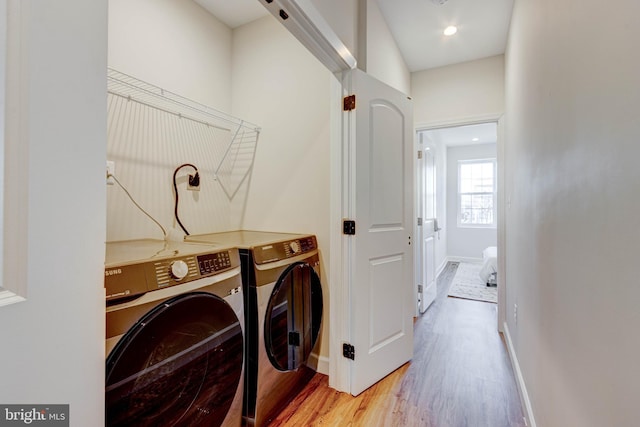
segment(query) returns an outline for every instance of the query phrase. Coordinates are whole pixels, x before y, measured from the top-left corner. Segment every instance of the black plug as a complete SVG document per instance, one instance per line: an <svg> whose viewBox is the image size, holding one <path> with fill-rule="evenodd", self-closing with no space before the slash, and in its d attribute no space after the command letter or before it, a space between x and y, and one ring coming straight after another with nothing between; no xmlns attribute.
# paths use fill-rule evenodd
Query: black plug
<svg viewBox="0 0 640 427"><path fill-rule="evenodd" d="M188 183L190 187L199 187L200 183L199 173L197 172L196 171L195 175L189 175L188 179Z"/></svg>

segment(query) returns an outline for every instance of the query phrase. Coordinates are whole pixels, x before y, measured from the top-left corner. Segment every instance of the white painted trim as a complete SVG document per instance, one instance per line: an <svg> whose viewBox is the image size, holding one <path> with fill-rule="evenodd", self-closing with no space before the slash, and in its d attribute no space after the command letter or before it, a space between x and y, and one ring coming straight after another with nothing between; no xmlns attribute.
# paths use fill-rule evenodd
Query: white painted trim
<svg viewBox="0 0 640 427"><path fill-rule="evenodd" d="M312 0L277 0L261 4L283 25L323 64L334 73L356 68L357 62L355 58L313 4ZM286 19L281 16L283 12L287 14Z"/></svg>
<svg viewBox="0 0 640 427"><path fill-rule="evenodd" d="M5 225L4 222L4 188L5 184L4 177L5 149L5 129L6 107L6 89L8 85L7 76L7 33L6 29L8 26L9 20L7 4L7 0L0 0L0 21L5 31L0 31L0 225L0 306L4 300L3 295L7 293L2 289L3 281L2 275L4 263L4 250L3 237Z"/></svg>
<svg viewBox="0 0 640 427"><path fill-rule="evenodd" d="M504 138L504 118L499 118L497 125L497 182L498 186L497 195L497 245L498 251L497 256L497 282L498 304L498 314L497 319L499 332L504 332L503 326L506 321L506 315L507 311L506 306L506 252L506 202L507 198L506 173L506 148Z"/></svg>
<svg viewBox="0 0 640 427"><path fill-rule="evenodd" d="M7 305L13 304L19 302L25 301L26 299L12 292L2 289L0 289L0 307Z"/></svg>
<svg viewBox="0 0 640 427"><path fill-rule="evenodd" d="M311 367L315 367L316 371L317 372L324 375L329 375L330 368L329 370L330 363L328 357L320 356L314 352L309 355L309 359L308 363Z"/></svg>
<svg viewBox="0 0 640 427"><path fill-rule="evenodd" d="M429 284L421 282L424 276L423 270L426 264L425 255L423 254L424 228L424 224L419 226L417 220L422 214L421 209L424 202L423 185L424 153L424 145L419 133L414 131L413 134L413 147L414 151L413 162L414 202L414 222L413 226L414 246L414 298L415 308L414 317L420 317L420 293L418 290L421 284L425 289ZM418 158L418 151L423 152L422 156ZM422 218L423 222L426 219Z"/></svg>
<svg viewBox="0 0 640 427"><path fill-rule="evenodd" d="M526 386L513 344L509 331L508 325L505 321L503 325L504 335L516 382L520 397L521 403L525 413L525 418L528 426L532 427L536 427L536 424L531 403Z"/></svg>
<svg viewBox="0 0 640 427"><path fill-rule="evenodd" d="M483 260L482 258L464 257L453 256L449 256L448 255L447 260L453 262L463 262L477 264L482 264Z"/></svg>
<svg viewBox="0 0 640 427"><path fill-rule="evenodd" d="M25 300L27 293L27 228L28 208L28 155L29 145L27 117L29 109L27 79L29 43L28 36L28 12L31 2L23 0L9 0L3 3L6 7L6 73L1 81L5 85L4 112L4 132L2 132L4 156L4 184L12 183L2 186L4 215L2 219L2 265L1 276L2 306Z"/></svg>
<svg viewBox="0 0 640 427"><path fill-rule="evenodd" d="M470 125L497 122L503 115L503 113L493 113L489 114L467 117L430 122L419 124L414 124L416 131L434 130L435 129L453 127Z"/></svg>
<svg viewBox="0 0 640 427"><path fill-rule="evenodd" d="M436 280L442 273L446 267L449 260L446 256L445 258L441 264L438 268L436 272Z"/></svg>
<svg viewBox="0 0 640 427"><path fill-rule="evenodd" d="M351 370L350 361L342 356L342 344L350 341L350 273L349 269L350 249L350 239L342 234L342 219L349 216L348 196L350 189L348 175L350 154L348 142L351 129L348 122L349 116L341 111L342 97L350 90L350 82L346 80L349 73L345 72L345 76L337 75L340 81L332 82L331 131L331 193L330 198L331 208L331 252L330 257L331 263L330 282L329 351L329 386L339 391L349 393L351 388Z"/></svg>
<svg viewBox="0 0 640 427"><path fill-rule="evenodd" d="M496 123L498 133L496 145L497 153L498 180L497 203L497 225L498 269L498 292L497 317L498 321L497 330L503 332L502 327L503 321L506 317L506 257L505 253L506 237L506 215L505 204L506 194L503 194L505 186L504 179L506 175L504 162L506 149L504 138L504 112L481 115L440 121L429 122L422 124L415 124L416 132L451 127L488 123ZM447 261L483 262L472 259L466 260L459 258L447 257Z"/></svg>

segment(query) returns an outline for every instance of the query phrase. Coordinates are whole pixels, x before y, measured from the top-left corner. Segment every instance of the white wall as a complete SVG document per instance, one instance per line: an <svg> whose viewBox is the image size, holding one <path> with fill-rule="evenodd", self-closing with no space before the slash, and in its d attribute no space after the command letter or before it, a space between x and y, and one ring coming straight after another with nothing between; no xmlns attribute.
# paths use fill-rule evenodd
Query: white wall
<svg viewBox="0 0 640 427"><path fill-rule="evenodd" d="M414 101L414 125L419 129L465 124L485 120L495 121L504 111L504 56L498 56L434 69L411 73L411 95ZM447 151L445 145L436 145L437 189L437 215L441 227L440 238L436 240L436 265L441 268L449 252L447 247L449 224L446 218L446 208L448 201L445 188L446 177Z"/></svg>
<svg viewBox="0 0 640 427"><path fill-rule="evenodd" d="M357 58L358 67L377 79L404 93L409 94L410 90L410 74L398 47L382 15L376 0L309 0L352 54Z"/></svg>
<svg viewBox="0 0 640 427"><path fill-rule="evenodd" d="M246 229L309 233L317 234L320 246L323 275L325 311L320 355L328 358L329 309L329 205L330 99L332 74L270 15L234 30L233 50L233 112L263 125L249 189L247 208L243 224Z"/></svg>
<svg viewBox="0 0 640 427"><path fill-rule="evenodd" d="M366 27L364 32L366 36L359 46L364 46L364 52L360 51L358 67L364 70L373 77L406 94L411 93L411 75L405 63L401 53L379 8L377 0L363 0L365 7L363 11L366 15L366 19L363 19L363 23Z"/></svg>
<svg viewBox="0 0 640 427"><path fill-rule="evenodd" d="M482 251L489 246L497 246L497 228L479 228L459 227L457 223L458 203L458 162L462 160L491 159L496 159L496 143L447 147L447 179L446 183L447 191L447 248L449 257L481 262L482 258Z"/></svg>
<svg viewBox="0 0 640 427"><path fill-rule="evenodd" d="M25 31L20 37L28 48L23 57L28 60L23 76L29 90L21 100L27 105L25 121L28 131L23 142L28 145L28 209L23 213L28 225L27 246L27 301L0 308L0 335L3 341L0 356L0 403L37 404L57 403L70 404L72 426L98 425L102 423L104 410L104 306L103 274L105 227L105 187L104 182L106 97L105 93L107 10L106 2L88 2L84 0L59 0L55 2L31 2L22 0L18 3L25 9Z"/></svg>
<svg viewBox="0 0 640 427"><path fill-rule="evenodd" d="M232 30L192 0L109 0L109 25L108 62L109 66L155 85L225 112L229 112L231 103L231 46Z"/></svg>
<svg viewBox="0 0 640 427"><path fill-rule="evenodd" d="M357 58L358 36L358 2L362 0L310 0L313 5L318 11L351 53Z"/></svg>
<svg viewBox="0 0 640 427"><path fill-rule="evenodd" d="M504 112L504 55L500 55L484 59L412 73L411 78L411 95L414 100L414 124L419 128L428 125L457 122L461 123L489 116L495 118Z"/></svg>
<svg viewBox="0 0 640 427"><path fill-rule="evenodd" d="M538 1L516 1L506 56L506 151L507 217L507 314L517 302L519 319L507 316L508 327L538 426L628 426L638 424L637 398L640 394L640 372L638 365L640 320L638 274L639 210L638 185L640 179L637 113L640 109L640 56L635 55L640 34L637 18L640 14L640 2L624 0L613 5L594 0Z"/></svg>
<svg viewBox="0 0 640 427"><path fill-rule="evenodd" d="M191 168L182 168L177 177L180 206L180 219L191 234L238 229L242 224L242 214L246 201L246 182L227 185L221 180L214 180L213 175L223 158L234 131L214 133L213 129L121 98L109 95L107 157L115 163L115 175L141 206L166 228L180 228L174 219L174 202L172 178L175 169L183 163L193 163L201 173L201 188L199 192L186 191L187 174L194 173ZM227 113L231 113L232 43L232 30L194 2L182 0L109 0L109 66L167 90ZM107 187L108 201L108 241L155 237L162 238L162 231L133 204L117 185ZM243 176L248 173L250 162L235 170ZM251 160L252 152L247 152L247 160Z"/></svg>

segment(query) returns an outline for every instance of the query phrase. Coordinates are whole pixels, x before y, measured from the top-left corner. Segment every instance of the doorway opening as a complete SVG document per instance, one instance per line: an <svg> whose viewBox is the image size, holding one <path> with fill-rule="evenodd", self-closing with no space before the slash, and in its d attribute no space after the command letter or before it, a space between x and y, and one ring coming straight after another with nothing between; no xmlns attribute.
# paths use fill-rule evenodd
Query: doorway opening
<svg viewBox="0 0 640 427"><path fill-rule="evenodd" d="M415 269L416 285L416 315L424 315L435 298L437 278L450 261L482 265L484 249L495 246L500 254L504 227L501 223L503 199L500 193L503 184L500 179L503 174L502 158L503 144L499 137L499 118L491 120L451 124L421 128L416 131L416 143L418 147L418 157L416 171L416 200L417 220ZM504 264L498 259L497 274L498 330L503 309L501 299L503 281L499 271Z"/></svg>

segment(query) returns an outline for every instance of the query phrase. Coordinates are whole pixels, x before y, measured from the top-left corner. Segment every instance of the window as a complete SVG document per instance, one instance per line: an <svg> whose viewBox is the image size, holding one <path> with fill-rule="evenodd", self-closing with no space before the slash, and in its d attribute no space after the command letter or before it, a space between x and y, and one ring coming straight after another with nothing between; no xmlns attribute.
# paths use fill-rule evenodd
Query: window
<svg viewBox="0 0 640 427"><path fill-rule="evenodd" d="M463 227L496 227L496 159L485 159L483 160L470 160L458 162L458 226Z"/></svg>

